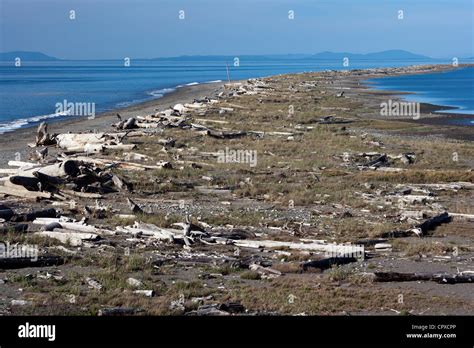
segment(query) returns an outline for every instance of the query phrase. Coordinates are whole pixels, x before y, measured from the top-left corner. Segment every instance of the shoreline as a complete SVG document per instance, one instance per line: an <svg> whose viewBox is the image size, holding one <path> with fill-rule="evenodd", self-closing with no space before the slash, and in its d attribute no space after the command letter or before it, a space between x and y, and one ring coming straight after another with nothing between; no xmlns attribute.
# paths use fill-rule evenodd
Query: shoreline
<svg viewBox="0 0 474 348"><path fill-rule="evenodd" d="M162 97L120 108L116 108L99 114L91 120L83 116L69 119L65 118L48 124L51 133L79 132L94 132L110 130L110 125L118 120L115 114L119 113L124 118L153 113L160 109L164 109L176 104L190 102L194 99L215 96L223 89L225 82L210 82L191 85L185 85L166 94ZM364 82L374 78L382 78L388 76L434 73L455 69L451 65L406 66L395 68L380 68L345 70L330 70L334 74L343 76L347 74L351 78L347 82L353 89L358 88L365 92L363 103L374 106L374 102L380 103L381 97L400 101L404 94L413 94L409 92L374 89ZM385 119L378 115L364 115L368 119L374 118L387 121L408 122L436 127L436 133L448 138L474 141L474 135L462 130L471 126L452 124L449 121L455 118L470 118L474 119L474 115L455 113L444 113L440 111L432 113L436 110L452 110L452 107L425 103L419 103L422 116L418 121L411 118L397 118ZM21 128L0 135L0 146L3 150L0 154L0 165L5 164L10 160L14 160L19 154L20 158L27 158L29 150L27 144L34 142L37 125L29 127ZM281 76L325 74L324 71L307 73L287 74L265 77L260 79L269 79ZM470 64L464 64L459 67L474 66ZM355 73L365 73L365 76L359 76ZM230 83L238 83L242 80L234 80ZM410 135L408 131L403 135ZM428 73L424 68L430 69Z"/></svg>
<svg viewBox="0 0 474 348"><path fill-rule="evenodd" d="M48 124L51 133L61 133L74 131L89 132L109 130L111 124L117 121L116 113L120 114L124 118L135 116L139 114L155 113L157 108L165 108L179 103L190 102L194 99L202 98L207 95L215 93L221 89L224 83L219 82L215 82L181 87L170 93L164 95L163 97L132 105L126 107L113 109L99 114L91 120L84 116L60 120ZM29 149L27 143L33 143L36 135L37 125L29 127L21 128L0 135L0 146L2 150L0 153L0 164L4 164L11 160L15 159L15 155L19 153L21 158L26 158Z"/></svg>
<svg viewBox="0 0 474 348"><path fill-rule="evenodd" d="M227 82L218 80L198 83L196 82L170 87L165 87L161 90L168 89L172 91L164 94L160 97L150 99L131 104L123 107L117 105L121 103L129 103L127 102L121 102L110 108L97 114L96 118L119 112L126 112L133 109L142 110L156 102L158 106L157 100L162 100L169 96L170 98L181 95L180 90L185 90L191 87L203 87L207 85L223 85ZM85 116L74 116L70 119L66 116L59 116L57 120L54 116L34 123L29 126L12 129L0 134L0 136L28 129L34 129L43 121L49 123L50 125L66 123L74 123L79 120L85 121ZM382 92L386 92L395 97L406 95L417 95L417 92L402 91L377 88L372 86L369 80L375 77L368 77L360 82L370 90ZM424 65L411 65L392 68L375 68L344 70L327 70L338 73L361 71L383 70L398 69L402 70L426 66ZM428 108L432 111L437 108L435 112L443 116L448 116L447 113L442 114L444 110L455 110L461 107L436 104L427 102L418 102L427 106L434 106ZM320 71L306 72L302 72L287 74L280 74L258 77L253 77L261 79L272 78L281 75L306 74L322 73L325 70ZM457 69L455 67L440 64L426 65L427 66L441 68L433 73ZM461 118L474 116L474 114L467 114L460 112L448 113ZM458 65L461 67L474 67L474 64L468 63ZM392 75L378 76L374 78L379 79L400 74L392 74ZM406 75L426 74L424 72L411 72ZM31 118L43 117L44 115L26 117L24 120ZM243 80L232 80L234 84ZM201 88L207 91L209 88ZM18 120L9 121L9 122L20 121Z"/></svg>
<svg viewBox="0 0 474 348"><path fill-rule="evenodd" d="M452 115L461 118L474 118L474 113L468 113L462 112L461 106L438 104L433 102L423 101L423 98L419 92L406 91L402 90L392 89L379 86L374 82L368 80L381 80L385 78L393 76L394 75L388 75L375 78L369 78L362 83L370 90L382 92L386 92L400 99L401 98L407 102L416 102L421 105L425 105L425 109L445 117ZM474 67L474 64L462 64L458 67L447 68L433 73L439 73L462 68ZM406 95L413 96L414 100L410 100L403 97ZM425 73L414 73L408 75L416 75L423 74ZM465 124L457 124L461 126L470 126ZM445 112L449 110L454 112ZM452 125L451 123L446 125Z"/></svg>

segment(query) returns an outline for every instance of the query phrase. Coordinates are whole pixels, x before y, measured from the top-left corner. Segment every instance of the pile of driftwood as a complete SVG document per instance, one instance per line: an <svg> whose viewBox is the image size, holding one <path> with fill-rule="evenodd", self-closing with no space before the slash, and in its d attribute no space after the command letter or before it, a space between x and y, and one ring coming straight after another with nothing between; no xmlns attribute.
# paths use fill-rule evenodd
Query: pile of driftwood
<svg viewBox="0 0 474 348"><path fill-rule="evenodd" d="M96 198L100 198L103 193L114 192L122 189L131 190L131 186L108 169L101 169L93 163L76 160L67 159L51 164L44 165L39 163L30 163L26 162L10 161L9 165L17 167L10 176L0 178L3 184L0 188L0 194L25 198L36 199L54 199L63 200L69 197Z"/></svg>
<svg viewBox="0 0 474 348"><path fill-rule="evenodd" d="M403 171L403 168L391 167L398 161L406 165L413 164L416 159L416 155L413 153L404 153L397 155L393 155L384 153L376 152L363 152L354 154L345 153L341 155L335 156L342 159L343 161L342 165L346 166L350 164L354 166L360 170L374 170L397 171Z"/></svg>
<svg viewBox="0 0 474 348"><path fill-rule="evenodd" d="M56 145L68 153L84 152L85 153L94 153L101 152L107 149L114 150L130 150L134 148L135 144L122 144L123 137L119 135L102 133L81 133L49 134L47 123L43 122L39 126L37 132L36 140L35 144L29 144L30 147L35 147ZM43 155L41 159L45 159Z"/></svg>

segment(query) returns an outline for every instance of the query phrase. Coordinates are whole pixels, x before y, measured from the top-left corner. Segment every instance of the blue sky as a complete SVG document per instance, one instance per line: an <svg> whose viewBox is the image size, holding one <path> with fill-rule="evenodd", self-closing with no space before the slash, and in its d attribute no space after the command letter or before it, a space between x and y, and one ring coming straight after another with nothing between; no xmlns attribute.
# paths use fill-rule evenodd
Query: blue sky
<svg viewBox="0 0 474 348"><path fill-rule="evenodd" d="M394 49L401 49L440 58L474 56L474 17L473 0L93 0L0 0L0 51L26 50L43 52L56 57L68 59L146 58L185 55L228 55L313 53L328 51L363 53ZM69 20L69 10L76 11L76 20ZM185 20L179 20L179 10L185 10ZM404 10L404 20L397 19L399 10ZM287 13L294 10L294 19L290 20Z"/></svg>

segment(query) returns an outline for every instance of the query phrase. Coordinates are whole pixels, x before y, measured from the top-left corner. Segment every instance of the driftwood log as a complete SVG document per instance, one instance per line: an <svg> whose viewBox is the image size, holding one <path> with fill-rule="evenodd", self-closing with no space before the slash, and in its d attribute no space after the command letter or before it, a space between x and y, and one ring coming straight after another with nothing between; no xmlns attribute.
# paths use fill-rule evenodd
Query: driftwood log
<svg viewBox="0 0 474 348"><path fill-rule="evenodd" d="M14 269L30 267L42 267L62 265L65 262L63 258L59 256L38 256L38 259L26 258L0 258L0 269Z"/></svg>
<svg viewBox="0 0 474 348"><path fill-rule="evenodd" d="M373 280L377 282L394 282L417 281L434 281L441 284L471 283L474 282L474 273L445 274L447 273L409 273L387 272L375 272Z"/></svg>
<svg viewBox="0 0 474 348"><path fill-rule="evenodd" d="M415 228L403 231L394 231L382 233L380 236L382 238L393 238L408 237L413 235L413 234L417 235L421 237L427 235L430 231L434 229L442 223L446 223L451 221L451 218L447 212L443 213L435 216L427 220L422 223L415 226Z"/></svg>
<svg viewBox="0 0 474 348"><path fill-rule="evenodd" d="M334 257L330 258L327 258L319 260L315 260L303 263L301 268L305 271L309 268L317 268L323 270L331 268L334 265L342 265L358 261L358 259L353 257Z"/></svg>

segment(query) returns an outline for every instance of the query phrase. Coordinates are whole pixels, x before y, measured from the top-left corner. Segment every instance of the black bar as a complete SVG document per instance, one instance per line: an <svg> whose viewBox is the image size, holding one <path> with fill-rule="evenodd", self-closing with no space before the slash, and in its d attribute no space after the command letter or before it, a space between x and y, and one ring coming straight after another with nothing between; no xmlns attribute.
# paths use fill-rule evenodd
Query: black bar
<svg viewBox="0 0 474 348"><path fill-rule="evenodd" d="M393 316L379 317L375 316L361 317L347 316L303 317L254 317L250 316L216 317L149 317L143 316L123 317L0 317L0 344L2 348L14 346L52 346L83 345L88 347L94 345L100 346L125 344L133 346L142 346L153 343L157 346L171 346L181 344L196 346L200 344L211 345L257 345L262 346L280 344L292 346L341 345L375 345L380 346L405 344L431 347L440 345L472 347L473 339L474 317L464 316L437 317L431 316ZM19 326L28 323L38 325L55 325L55 339L52 343L46 338L18 338ZM456 338L407 338L407 334L455 334Z"/></svg>

